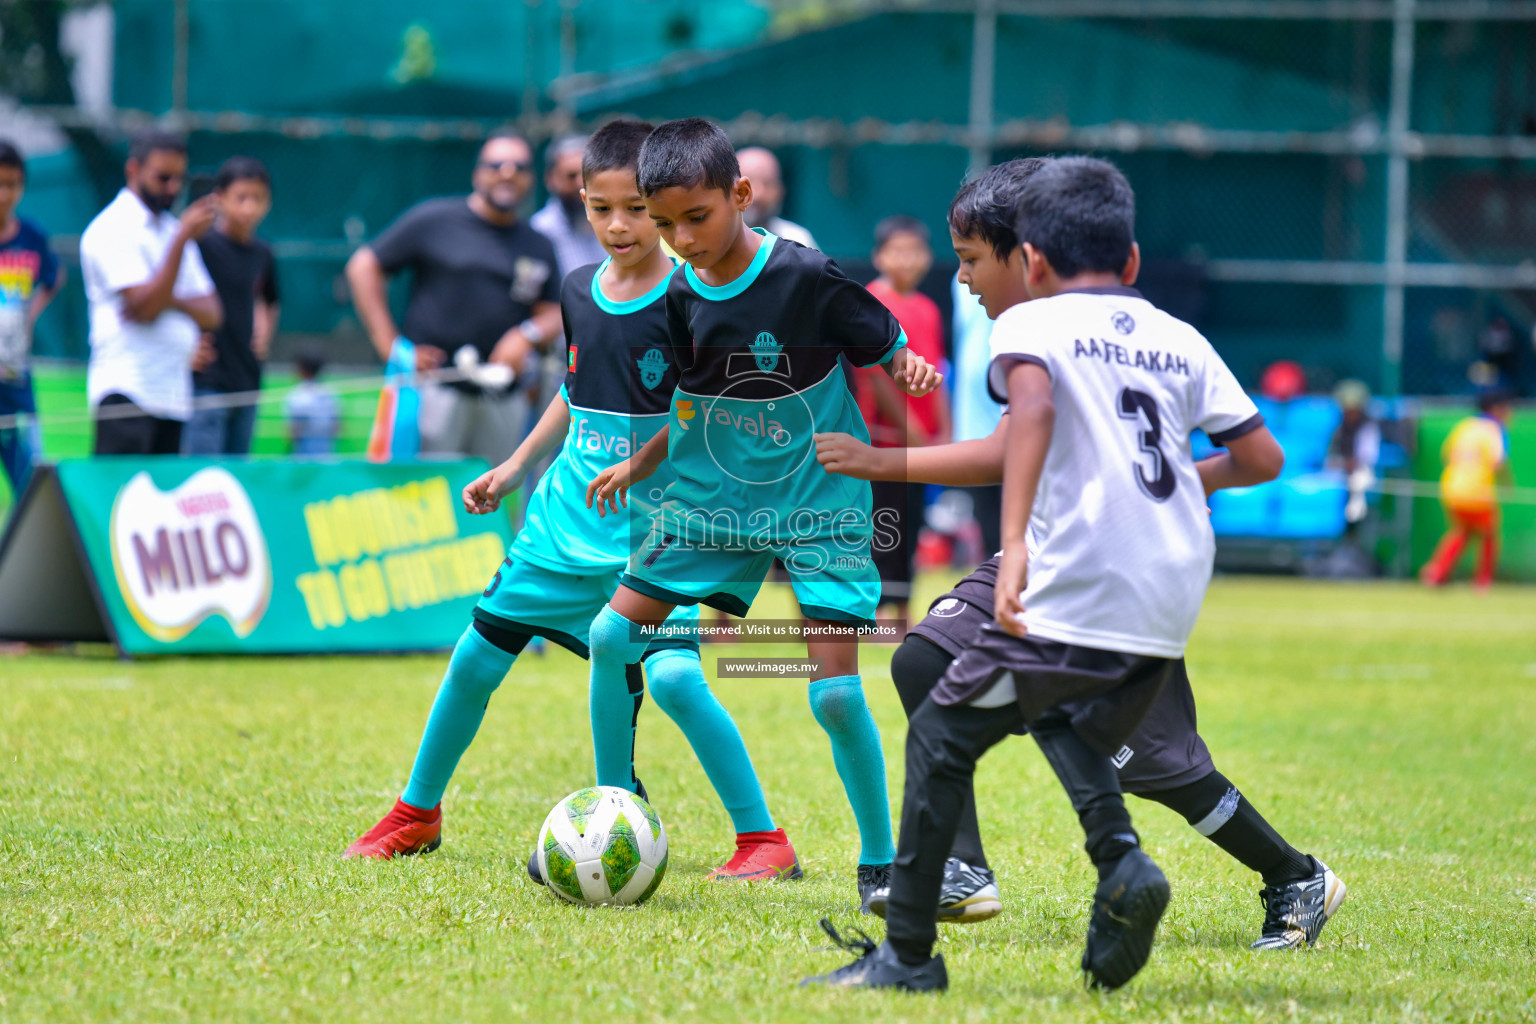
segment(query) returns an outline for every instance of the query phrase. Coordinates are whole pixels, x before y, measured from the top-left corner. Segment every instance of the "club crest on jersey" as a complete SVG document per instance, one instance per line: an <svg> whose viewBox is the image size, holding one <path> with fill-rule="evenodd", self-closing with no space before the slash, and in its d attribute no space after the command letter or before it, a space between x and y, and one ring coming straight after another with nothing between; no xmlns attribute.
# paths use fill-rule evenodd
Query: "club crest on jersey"
<svg viewBox="0 0 1536 1024"><path fill-rule="evenodd" d="M659 349L653 348L647 351L644 356L637 360L637 365L640 371L642 384L649 390L654 390L662 381L668 368L668 363Z"/></svg>
<svg viewBox="0 0 1536 1024"><path fill-rule="evenodd" d="M782 351L782 345L771 333L763 332L758 334L751 347L757 368L764 373L772 373L777 369Z"/></svg>
<svg viewBox="0 0 1536 1024"><path fill-rule="evenodd" d="M1128 313L1121 311L1115 313L1111 320L1112 325L1119 334L1126 335L1131 334L1135 328L1135 321Z"/></svg>

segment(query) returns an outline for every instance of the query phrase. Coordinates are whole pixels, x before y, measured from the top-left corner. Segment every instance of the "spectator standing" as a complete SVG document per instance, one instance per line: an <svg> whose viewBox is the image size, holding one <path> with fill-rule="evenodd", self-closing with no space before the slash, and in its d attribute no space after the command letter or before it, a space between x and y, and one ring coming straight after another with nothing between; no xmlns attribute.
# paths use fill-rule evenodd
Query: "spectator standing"
<svg viewBox="0 0 1536 1024"><path fill-rule="evenodd" d="M15 214L25 190L26 168L20 153L11 143L0 139L0 418L19 417L9 425L0 420L0 460L15 495L20 496L29 480L32 466L41 453L41 436L35 418L36 408L30 373L30 355L33 331L37 318L62 286L64 273L48 246L45 232L34 223Z"/></svg>
<svg viewBox="0 0 1536 1024"><path fill-rule="evenodd" d="M333 454L340 427L340 404L334 390L318 380L324 360L315 352L302 352L295 358L295 370L300 381L290 391L285 401L285 412L291 449L294 455L309 456Z"/></svg>
<svg viewBox="0 0 1536 1024"><path fill-rule="evenodd" d="M944 362L942 316L936 302L916 290L933 264L929 233L921 221L905 216L891 216L877 224L872 261L880 276L867 287L899 321L912 351L937 367ZM948 395L941 389L921 397L905 396L879 367L856 371L856 389L875 447L916 447L948 443L952 431ZM878 542L874 554L882 585L882 604L894 605L897 617L905 619L911 594L913 562L924 517L924 485L896 481L874 482L873 505L878 523L895 532L900 542L884 551Z"/></svg>
<svg viewBox="0 0 1536 1024"><path fill-rule="evenodd" d="M1355 524L1364 520L1368 507L1368 493L1376 482L1375 470L1380 457L1381 433L1379 424L1369 415L1370 390L1361 380L1345 379L1334 388L1334 397L1341 410L1341 422L1330 441L1326 466L1345 475L1348 496L1345 515L1347 524Z"/></svg>
<svg viewBox="0 0 1536 1024"><path fill-rule="evenodd" d="M195 242L213 225L216 211L211 195L190 203L179 219L169 212L180 194L187 167L186 145L179 137L151 129L134 138L125 168L126 186L89 224L80 240L81 267L89 308L91 352L88 371L88 400L96 415L94 452L98 455L180 453L183 426L192 416L191 362L202 332L216 330L222 322L222 307Z"/></svg>
<svg viewBox="0 0 1536 1024"><path fill-rule="evenodd" d="M530 225L550 240L554 248L561 279L579 267L601 262L607 256L587 219L583 198L582 158L587 140L586 136L569 136L557 140L548 147L545 158L544 182L549 195L545 205L529 218Z"/></svg>
<svg viewBox="0 0 1536 1024"><path fill-rule="evenodd" d="M215 286L224 312L223 323L216 331L204 334L193 362L194 399L246 393L250 401L235 405L198 405L183 437L183 452L195 455L246 455L250 451L257 410L254 393L261 388L262 365L268 356L279 315L279 295L272 249L254 233L271 209L271 182L265 166L253 157L235 156L225 161L216 176L214 196L219 213L214 227L201 238L198 248Z"/></svg>
<svg viewBox="0 0 1536 1024"><path fill-rule="evenodd" d="M1480 590L1491 586L1496 570L1499 523L1499 506L1496 485L1501 478L1508 480L1507 449L1507 425L1513 409L1510 393L1497 389L1484 392L1478 399L1479 413L1458 423L1444 442L1441 455L1445 466L1440 483L1441 498L1450 527L1421 573L1422 582L1435 587L1448 582L1470 537L1480 537L1481 547L1473 581Z"/></svg>
<svg viewBox="0 0 1536 1024"><path fill-rule="evenodd" d="M776 235L815 249L819 248L808 229L780 216L786 194L780 163L770 150L760 147L748 147L736 152L741 174L752 183L753 202L744 212L743 217L749 227L761 227Z"/></svg>
<svg viewBox="0 0 1536 1024"><path fill-rule="evenodd" d="M389 309L386 292L387 276L408 269L414 275L402 335L413 343L418 370L431 370L451 359L462 370L488 363L535 375L536 359L560 335L559 276L555 252L549 240L518 217L517 208L532 187L532 151L525 139L510 132L496 132L481 148L473 174L471 195L425 200L404 213L371 243L358 249L346 267L355 307L380 357L386 360L401 334ZM421 387L421 451L482 456L494 465L506 460L522 438L529 405L517 379L509 386L465 380L446 385L426 384Z"/></svg>

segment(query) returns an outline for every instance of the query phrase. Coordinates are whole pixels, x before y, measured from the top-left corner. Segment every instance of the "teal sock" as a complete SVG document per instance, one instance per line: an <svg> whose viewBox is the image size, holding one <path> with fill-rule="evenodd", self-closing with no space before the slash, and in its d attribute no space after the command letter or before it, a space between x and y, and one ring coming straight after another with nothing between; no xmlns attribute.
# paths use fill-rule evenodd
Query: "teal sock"
<svg viewBox="0 0 1536 1024"><path fill-rule="evenodd" d="M809 685L809 697L814 717L831 738L834 763L854 813L861 839L860 863L872 865L890 864L895 856L884 758L878 730L864 697L860 677L855 674L814 680Z"/></svg>
<svg viewBox="0 0 1536 1024"><path fill-rule="evenodd" d="M402 801L412 806L429 810L438 804L461 757L472 741L484 716L488 701L517 657L491 644L471 626L458 641L431 711Z"/></svg>
<svg viewBox="0 0 1536 1024"><path fill-rule="evenodd" d="M644 659L645 675L653 700L682 731L729 814L736 833L771 831L775 828L759 781L737 725L707 685L697 651L667 648Z"/></svg>
<svg viewBox="0 0 1536 1024"><path fill-rule="evenodd" d="M594 619L589 632L590 664L589 705L598 785L634 789L633 756L637 705L627 683L627 667L638 665L649 641L635 638L640 628L606 604Z"/></svg>

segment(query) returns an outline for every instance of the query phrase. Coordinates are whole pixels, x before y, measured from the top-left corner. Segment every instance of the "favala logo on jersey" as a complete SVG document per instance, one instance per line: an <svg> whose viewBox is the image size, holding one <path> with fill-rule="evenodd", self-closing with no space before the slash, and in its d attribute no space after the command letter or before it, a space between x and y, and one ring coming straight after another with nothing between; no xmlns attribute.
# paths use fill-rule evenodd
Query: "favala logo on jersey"
<svg viewBox="0 0 1536 1024"><path fill-rule="evenodd" d="M782 351L782 345L771 333L763 332L757 335L755 340L751 347L757 368L764 373L772 373L777 369Z"/></svg>
<svg viewBox="0 0 1536 1024"><path fill-rule="evenodd" d="M668 365L662 352L655 347L647 351L644 356L636 361L641 374L641 381L648 390L654 390L661 382L665 375Z"/></svg>
<svg viewBox="0 0 1536 1024"><path fill-rule="evenodd" d="M147 471L138 473L120 490L114 502L109 527L112 560L118 585L128 610L146 634L162 642L178 641L210 615L224 615L238 638L248 636L265 614L272 591L272 572L266 541L248 494L234 476L222 468L212 467L200 470L171 492L160 491Z"/></svg>

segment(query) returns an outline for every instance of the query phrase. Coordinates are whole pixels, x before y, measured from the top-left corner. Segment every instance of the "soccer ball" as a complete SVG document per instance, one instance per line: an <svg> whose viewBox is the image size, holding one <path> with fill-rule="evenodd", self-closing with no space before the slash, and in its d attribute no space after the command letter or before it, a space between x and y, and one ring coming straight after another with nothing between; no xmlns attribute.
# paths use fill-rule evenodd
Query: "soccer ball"
<svg viewBox="0 0 1536 1024"><path fill-rule="evenodd" d="M607 905L628 905L643 902L658 888L666 872L668 855L666 834L655 810L637 795L619 787L590 787L574 792L559 802L549 813L539 833L537 853L539 867L549 889L570 902Z"/></svg>

